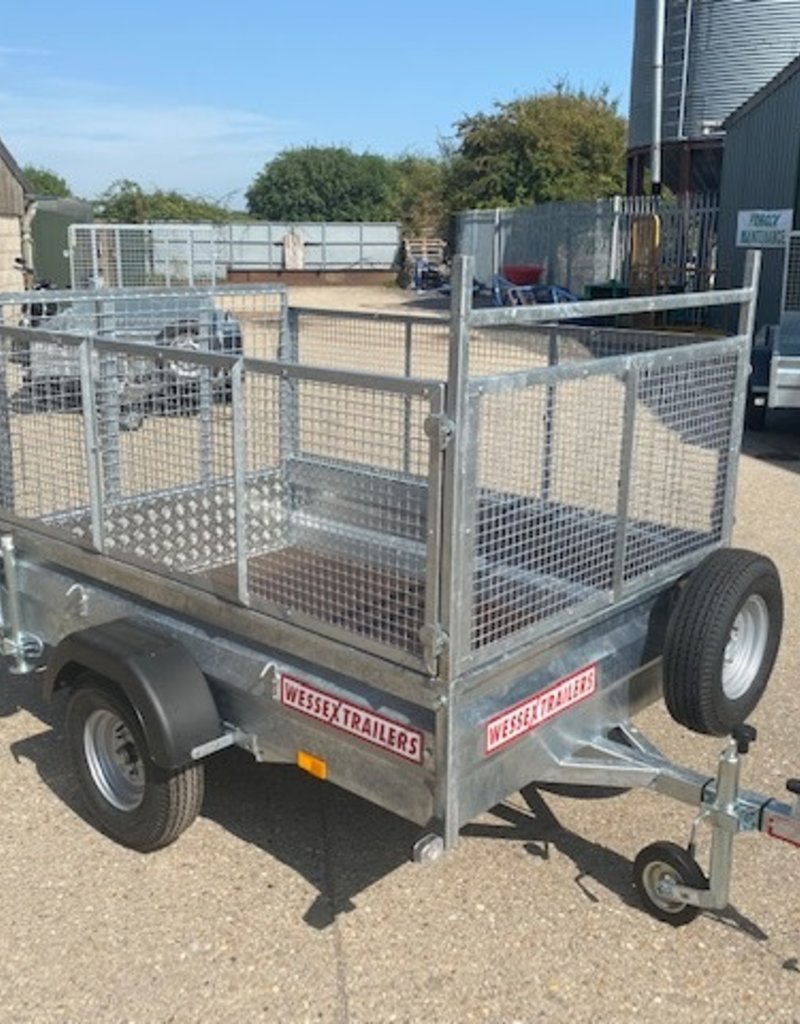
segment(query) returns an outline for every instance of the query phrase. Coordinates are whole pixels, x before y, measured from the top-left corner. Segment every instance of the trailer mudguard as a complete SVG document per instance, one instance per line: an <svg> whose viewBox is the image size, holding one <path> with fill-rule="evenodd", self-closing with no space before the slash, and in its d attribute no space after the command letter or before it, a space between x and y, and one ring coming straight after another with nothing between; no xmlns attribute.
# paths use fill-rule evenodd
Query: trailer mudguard
<svg viewBox="0 0 800 1024"><path fill-rule="evenodd" d="M73 685L80 675L88 670L117 687L129 701L140 721L153 763L166 770L179 769L191 761L193 748L219 737L222 731L219 715L206 678L187 649L179 642L131 619L121 619L75 632L64 638L50 654L45 672L43 692L45 700L49 700L55 690Z"/></svg>

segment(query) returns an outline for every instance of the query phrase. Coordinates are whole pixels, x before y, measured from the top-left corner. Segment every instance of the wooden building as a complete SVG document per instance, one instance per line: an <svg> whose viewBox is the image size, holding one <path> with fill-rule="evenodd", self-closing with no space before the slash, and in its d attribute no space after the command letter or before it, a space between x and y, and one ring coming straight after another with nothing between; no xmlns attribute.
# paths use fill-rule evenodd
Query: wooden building
<svg viewBox="0 0 800 1024"><path fill-rule="evenodd" d="M26 238L29 230L28 219L28 188L21 170L0 139L0 292L19 291L25 284L24 266L25 262Z"/></svg>

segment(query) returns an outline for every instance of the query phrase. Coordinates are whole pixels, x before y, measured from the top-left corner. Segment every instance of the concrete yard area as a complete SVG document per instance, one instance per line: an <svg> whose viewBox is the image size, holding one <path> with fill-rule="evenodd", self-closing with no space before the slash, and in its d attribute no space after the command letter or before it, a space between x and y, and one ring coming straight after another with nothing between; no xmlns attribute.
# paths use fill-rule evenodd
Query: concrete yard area
<svg viewBox="0 0 800 1024"><path fill-rule="evenodd" d="M62 699L45 706L37 680L4 674L0 675L0 805L4 810L0 860L0 1024L298 1024L315 1021L333 1024L513 1024L675 1024L800 1024L800 850L759 835L736 839L731 907L676 930L642 911L632 884L632 861L640 849L656 840L688 841L693 809L646 791L584 802L546 795L550 813L534 817L518 796L465 827L457 849L430 867L415 866L409 856L420 829L291 767L256 764L244 751L226 750L207 761L205 804L201 816L177 844L145 856L117 846L89 825L65 747ZM786 617L781 651L769 687L752 720L760 735L744 764L743 785L783 799L785 778L800 775L800 416L783 415L776 431L746 436L739 477L735 544L771 555L782 573ZM712 775L723 741L693 735L674 724L661 703L636 720L666 755ZM441 311L437 298L381 289L294 289L296 305ZM706 864L708 832L700 831L699 860Z"/></svg>

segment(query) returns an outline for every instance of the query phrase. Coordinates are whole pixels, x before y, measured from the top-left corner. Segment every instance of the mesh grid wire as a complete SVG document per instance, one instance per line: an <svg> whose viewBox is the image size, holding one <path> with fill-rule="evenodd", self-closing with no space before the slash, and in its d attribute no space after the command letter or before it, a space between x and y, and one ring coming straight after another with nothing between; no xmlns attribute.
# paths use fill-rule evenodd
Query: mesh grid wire
<svg viewBox="0 0 800 1024"><path fill-rule="evenodd" d="M534 385L480 397L477 439L478 493L475 514L475 570L472 599L471 647L484 648L608 590L612 582L617 480L619 476L625 386L615 376L597 375L590 378Z"/></svg>
<svg viewBox="0 0 800 1024"><path fill-rule="evenodd" d="M2 504L18 516L41 520L86 505L88 501L88 480L84 426L80 403L80 388L74 378L51 377L33 381L29 374L31 358L46 357L58 367L78 366L78 348L65 343L34 343L24 348L4 339L2 344L3 364L0 385L0 429L5 436L0 443L3 465Z"/></svg>
<svg viewBox="0 0 800 1024"><path fill-rule="evenodd" d="M632 328L562 324L548 325L518 325L471 328L470 333L470 376L474 377L536 368L553 364L564 365L612 356L675 348L711 339L689 331L684 333Z"/></svg>
<svg viewBox="0 0 800 1024"><path fill-rule="evenodd" d="M445 380L448 371L449 326L446 321L435 318L409 318L405 320L394 317L334 316L300 311L298 317L299 362L303 364L419 378Z"/></svg>
<svg viewBox="0 0 800 1024"><path fill-rule="evenodd" d="M784 309L789 312L800 312L800 233L790 233L786 260L785 281Z"/></svg>
<svg viewBox="0 0 800 1024"><path fill-rule="evenodd" d="M725 492L724 488L730 471L728 451L733 413L731 398L736 386L738 362L737 352L711 357L700 357L677 365L655 366L642 370L638 385L628 529L626 539L624 576L628 582L722 538Z"/></svg>
<svg viewBox="0 0 800 1024"><path fill-rule="evenodd" d="M439 318L415 318L330 314L299 310L297 316L298 361L302 364L429 379L446 380L448 372L449 323ZM515 325L471 328L469 340L470 378L547 366L552 358L560 365L617 355L670 348L707 340L695 334L628 328L557 324L536 326Z"/></svg>
<svg viewBox="0 0 800 1024"><path fill-rule="evenodd" d="M277 355L285 293L277 288L222 287L215 289L150 289L66 291L39 291L0 295L0 321L11 326L21 325L75 335L128 340L223 352L240 351L251 357L274 359Z"/></svg>
<svg viewBox="0 0 800 1024"><path fill-rule="evenodd" d="M255 373L247 373L248 422L247 467L249 514L265 525L260 547L250 552L248 583L252 605L279 609L285 614L300 614L414 655L420 651L419 631L424 622L424 583L427 489L428 440L423 429L429 401L378 390L305 380L286 381Z"/></svg>

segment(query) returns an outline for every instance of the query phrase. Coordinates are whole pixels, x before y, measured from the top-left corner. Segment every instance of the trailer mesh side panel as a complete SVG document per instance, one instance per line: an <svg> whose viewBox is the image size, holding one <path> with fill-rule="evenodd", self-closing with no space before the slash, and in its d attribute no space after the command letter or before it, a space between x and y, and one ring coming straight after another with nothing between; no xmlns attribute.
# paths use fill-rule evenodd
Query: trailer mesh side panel
<svg viewBox="0 0 800 1024"><path fill-rule="evenodd" d="M556 622L622 596L686 556L706 549L722 539L733 409L731 403L740 355L734 350L721 355L702 354L673 361L668 352L651 355L631 369L608 373L596 362L583 377L537 381L535 377L510 379L492 394L473 390L477 492L473 515L475 551L471 588L470 648L473 652L502 642L511 646L552 629ZM635 386L634 402L626 395Z"/></svg>
<svg viewBox="0 0 800 1024"><path fill-rule="evenodd" d="M728 477L732 410L731 397L735 389L738 364L736 351L718 357L692 360L676 366L654 366L643 371L638 381L635 438L632 462L632 485L627 515L631 528L626 535L624 577L629 582L722 538L725 486Z"/></svg>
<svg viewBox="0 0 800 1024"><path fill-rule="evenodd" d="M597 376L587 380L556 381L488 395L479 401L478 452L478 495L475 530L476 541L471 646L479 649L548 619L610 588L613 568L614 516L620 467L620 442L625 396L624 385L615 377Z"/></svg>
<svg viewBox="0 0 800 1024"><path fill-rule="evenodd" d="M64 381L56 376L33 381L28 376L29 352L3 339L2 379L0 383L0 428L11 443L0 445L2 505L19 516L36 520L47 514L71 509L85 502L88 491L88 475L83 415L80 411L81 394L77 380ZM55 366L78 365L78 351L76 346L51 342L37 346Z"/></svg>
<svg viewBox="0 0 800 1024"><path fill-rule="evenodd" d="M301 364L429 379L446 379L448 366L449 328L447 323L436 318L371 316L367 314L351 315L299 310L296 314L297 355Z"/></svg>
<svg viewBox="0 0 800 1024"><path fill-rule="evenodd" d="M470 377L513 372L547 366L562 366L615 356L672 349L710 340L695 333L679 333L662 330L573 324L481 326L470 330L469 345Z"/></svg>
<svg viewBox="0 0 800 1024"><path fill-rule="evenodd" d="M270 526L248 562L248 588L252 605L280 614L315 619L396 649L418 654L424 611L428 442L423 426L430 405L426 400L369 388L299 379L287 381L250 371L247 380L248 431L247 458L248 504L251 517ZM279 415L278 390L290 391L283 410L294 409L294 415Z"/></svg>

